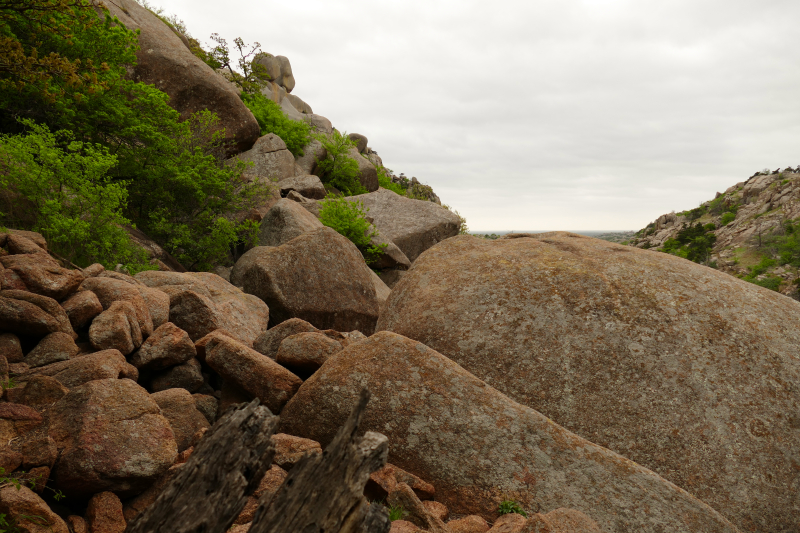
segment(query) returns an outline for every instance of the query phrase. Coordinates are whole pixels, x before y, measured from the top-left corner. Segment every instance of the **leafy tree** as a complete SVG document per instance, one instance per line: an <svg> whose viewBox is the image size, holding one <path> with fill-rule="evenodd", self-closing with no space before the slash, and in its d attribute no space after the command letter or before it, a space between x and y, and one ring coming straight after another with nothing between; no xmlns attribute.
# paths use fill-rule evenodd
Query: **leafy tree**
<svg viewBox="0 0 800 533"><path fill-rule="evenodd" d="M326 158L318 162L318 167L323 173L322 181L336 188L347 196L362 194L368 192L361 184L359 180L359 169L357 161L349 155L351 148L355 146L355 142L349 139L346 132L342 133L335 130L328 136L321 134L315 134L314 138L321 142L327 153Z"/></svg>
<svg viewBox="0 0 800 533"><path fill-rule="evenodd" d="M283 111L279 105L262 94L243 94L243 100L246 106L251 110L261 129L261 136L270 133L275 133L284 141L292 154L298 157L303 155L303 147L307 145L311 138L311 126L307 123L290 119Z"/></svg>
<svg viewBox="0 0 800 533"><path fill-rule="evenodd" d="M246 44L240 37L234 39L235 50L239 56L236 60L237 70L232 64L231 53L227 41L218 34L214 33L210 37L216 44L208 53L208 64L214 68L226 69L229 79L241 88L245 94L255 94L259 92L269 78L266 68L262 65L253 61L261 52L260 43L255 42L251 45Z"/></svg>
<svg viewBox="0 0 800 533"><path fill-rule="evenodd" d="M104 147L75 141L69 131L52 133L44 126L24 121L29 130L25 135L0 135L0 188L3 192L0 219L7 226L27 226L42 233L47 239L52 249L72 262L84 267L97 261L111 268L121 262L134 272L148 268L144 252L134 246L123 226L131 223L123 214L128 192L122 184L112 182L107 174L117 161Z"/></svg>
<svg viewBox="0 0 800 533"><path fill-rule="evenodd" d="M324 225L330 227L351 241L361 252L367 264L371 264L377 261L387 246L385 243L375 246L371 244L371 239L379 234L366 218L366 213L370 210L359 200L349 200L343 197L329 195L326 199L321 201L320 221Z"/></svg>
<svg viewBox="0 0 800 533"><path fill-rule="evenodd" d="M704 225L698 223L687 225L679 231L675 238L667 239L662 247L662 251L685 258L698 263L708 262L712 248L716 241L716 236L713 232L715 228L715 224L710 224Z"/></svg>

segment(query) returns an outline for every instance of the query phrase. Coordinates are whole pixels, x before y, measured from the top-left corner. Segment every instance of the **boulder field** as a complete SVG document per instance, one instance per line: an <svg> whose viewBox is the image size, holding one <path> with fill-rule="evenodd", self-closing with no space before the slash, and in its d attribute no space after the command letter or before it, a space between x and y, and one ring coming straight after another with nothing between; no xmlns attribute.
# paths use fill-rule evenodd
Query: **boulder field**
<svg viewBox="0 0 800 533"><path fill-rule="evenodd" d="M718 510L743 531L790 531L800 527L800 410L800 302L681 258L561 232L548 234L511 236L494 242L467 236L451 238L422 254L392 290L376 327L415 339L447 357L492 386L585 439L608 448L656 472Z"/></svg>

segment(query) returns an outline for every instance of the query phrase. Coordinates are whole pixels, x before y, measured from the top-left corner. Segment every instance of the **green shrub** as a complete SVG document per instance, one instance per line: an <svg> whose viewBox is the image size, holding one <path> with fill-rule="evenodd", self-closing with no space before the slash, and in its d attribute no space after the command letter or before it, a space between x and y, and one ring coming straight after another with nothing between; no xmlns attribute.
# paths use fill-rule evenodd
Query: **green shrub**
<svg viewBox="0 0 800 533"><path fill-rule="evenodd" d="M330 227L353 242L362 254L367 264L373 264L381 256L387 245L384 243L379 246L371 245L371 238L379 235L365 218L368 210L360 200L348 200L344 197L328 196L325 200L321 200L320 221L323 225Z"/></svg>
<svg viewBox="0 0 800 533"><path fill-rule="evenodd" d="M388 508L389 512L389 517L390 521L402 520L408 515L408 511L405 511L404 506L393 505Z"/></svg>
<svg viewBox="0 0 800 533"><path fill-rule="evenodd" d="M323 174L322 181L336 188L347 196L362 194L367 192L358 179L360 174L358 164L349 154L351 148L355 146L355 141L350 140L346 132L342 133L335 130L328 136L321 134L314 134L315 138L322 143L327 152L326 158L316 163Z"/></svg>
<svg viewBox="0 0 800 533"><path fill-rule="evenodd" d="M780 277L772 276L768 276L763 279L759 280L747 280L756 285L778 292L782 280Z"/></svg>
<svg viewBox="0 0 800 533"><path fill-rule="evenodd" d="M698 223L693 225L689 224L682 228L677 234L675 238L666 239L660 251L688 259L694 262L700 263L707 262L710 257L711 251L716 240L716 236L713 232L715 225L713 224L702 225Z"/></svg>
<svg viewBox="0 0 800 533"><path fill-rule="evenodd" d="M527 517L527 513L523 510L519 503L511 500L505 500L500 503L498 510L498 514L503 515L514 513Z"/></svg>
<svg viewBox="0 0 800 533"><path fill-rule="evenodd" d="M722 215L720 222L721 226L725 226L736 219L736 213L732 212L727 212Z"/></svg>
<svg viewBox="0 0 800 533"><path fill-rule="evenodd" d="M391 170L385 168L385 167L381 165L376 167L379 186L385 189L392 191L401 196L406 196L406 190L398 184L392 182L391 175Z"/></svg>
<svg viewBox="0 0 800 533"><path fill-rule="evenodd" d="M0 215L3 225L14 227L26 227L43 234L54 251L82 268L96 261L111 269L120 262L130 270L137 271L148 268L144 251L134 245L122 226L131 223L123 214L127 199L127 191L123 184L112 182L107 173L116 163L116 159L102 146L75 141L69 132L51 133L47 127L28 121L22 121L30 130L24 135L0 135L0 188L4 191Z"/></svg>
<svg viewBox="0 0 800 533"><path fill-rule="evenodd" d="M460 215L458 211L453 209L447 205L442 205L442 207L450 211L456 215L459 219L459 234L464 235L469 234L469 227L468 229L466 218Z"/></svg>
<svg viewBox="0 0 800 533"><path fill-rule="evenodd" d="M303 147L307 145L311 138L311 127L307 123L290 119L283 111L279 105L262 94L257 93L243 95L243 100L245 104L251 111L255 117L260 127L262 136L271 133L278 135L286 144L291 153L297 157L303 156Z"/></svg>

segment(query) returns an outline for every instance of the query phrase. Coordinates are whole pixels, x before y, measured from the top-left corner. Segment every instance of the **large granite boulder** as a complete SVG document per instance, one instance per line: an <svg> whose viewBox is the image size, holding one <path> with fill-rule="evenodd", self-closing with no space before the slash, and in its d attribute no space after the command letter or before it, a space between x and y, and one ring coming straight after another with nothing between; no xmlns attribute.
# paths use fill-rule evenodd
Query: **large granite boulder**
<svg viewBox="0 0 800 533"><path fill-rule="evenodd" d="M380 431L390 439L389 462L435 485L436 498L456 514L477 514L494 521L500 501L508 499L543 512L566 506L589 514L607 533L652 533L719 532L736 533L736 529L712 508L644 467L575 435L534 410L514 402L439 353L415 341L389 332L380 332L332 356L302 387L281 412L280 432L312 439L326 446L346 419L362 388L367 387L372 395L359 429L363 431Z"/></svg>
<svg viewBox="0 0 800 533"><path fill-rule="evenodd" d="M315 175L320 176L322 172L318 169L317 162L323 160L327 157L327 151L319 140L312 138L307 145L303 147L303 155L296 159L296 164L302 175Z"/></svg>
<svg viewBox="0 0 800 533"><path fill-rule="evenodd" d="M192 341L197 341L209 333L217 329L224 329L241 341L251 346L255 338L267 328L269 317L269 309L259 298L245 293L219 276L211 273L186 273L146 271L135 275L136 279L150 287L158 288L170 296L170 310L169 319L174 325L188 333Z"/></svg>
<svg viewBox="0 0 800 533"><path fill-rule="evenodd" d="M153 85L169 95L171 106L180 112L184 119L196 112L207 109L217 114L220 120L220 127L225 128L226 138L234 143L236 151L240 152L249 149L260 135L260 129L255 118L242 101L235 87L193 54L173 31L153 13L133 0L119 0L107 4L110 14L118 18L129 30L140 30L137 63L133 69L133 79Z"/></svg>
<svg viewBox="0 0 800 533"><path fill-rule="evenodd" d="M310 231L323 227L322 223L313 215L298 203L288 199L283 198L270 208L260 223L259 236L259 246L279 246L286 243L292 239Z"/></svg>
<svg viewBox="0 0 800 533"><path fill-rule="evenodd" d="M144 338L148 337L153 331L153 320L150 312L150 308L136 285L122 280L109 277L90 277L81 283L80 290L88 290L95 294L106 311L116 302L121 301L129 302L135 311L139 327Z"/></svg>
<svg viewBox="0 0 800 533"><path fill-rule="evenodd" d="M66 313L55 299L22 290L1 290L0 295L0 331L10 332L15 334L42 337L55 332L63 332L76 337Z"/></svg>
<svg viewBox="0 0 800 533"><path fill-rule="evenodd" d="M634 460L695 495L725 515L743 531L784 531L800 528L800 471L794 458L800 456L800 358L800 302L678 257L561 232L493 241L466 236L449 239L422 255L392 290L377 327L422 341L516 400L539 411L575 433Z"/></svg>
<svg viewBox="0 0 800 533"><path fill-rule="evenodd" d="M149 486L174 463L177 453L177 446L170 424L145 389L130 380L107 379L92 381L73 389L48 410L49 434L57 445L60 455L54 470L54 479L58 487L72 495L89 495L106 490L114 492L123 497L135 495Z"/></svg>
<svg viewBox="0 0 800 533"><path fill-rule="evenodd" d="M423 252L435 244L459 233L460 223L459 217L450 211L432 202L408 199L384 188L374 192L351 197L352 199L361 201L369 210L368 214L373 220L373 224L378 230L382 238L391 240L412 262Z"/></svg>
<svg viewBox="0 0 800 533"><path fill-rule="evenodd" d="M243 176L253 181L257 180L267 182L274 180L279 182L295 175L295 160L285 143L278 135L271 133L259 138L250 150L238 155L236 159L253 164L244 170Z"/></svg>
<svg viewBox="0 0 800 533"><path fill-rule="evenodd" d="M138 377L138 370L128 363L122 353L115 349L110 349L79 356L69 360L63 361L32 369L16 377L17 382L27 382L38 376L52 377L67 388L73 388L91 381L111 379L131 379L135 381Z"/></svg>
<svg viewBox="0 0 800 533"><path fill-rule="evenodd" d="M370 269L366 265L360 252L350 241L329 227L322 227L306 233L278 247L256 247L245 253L237 262L231 273L231 281L248 293L260 297L269 307L271 324L278 324L290 318L302 318L318 328L345 331L358 330L369 335L373 331L379 309Z"/></svg>
<svg viewBox="0 0 800 533"><path fill-rule="evenodd" d="M10 483L4 483L0 488L0 512L4 519L4 526L9 522L14 525L6 531L17 531L27 533L71 533L69 529L61 517L50 509L45 501L23 483L19 488Z"/></svg>

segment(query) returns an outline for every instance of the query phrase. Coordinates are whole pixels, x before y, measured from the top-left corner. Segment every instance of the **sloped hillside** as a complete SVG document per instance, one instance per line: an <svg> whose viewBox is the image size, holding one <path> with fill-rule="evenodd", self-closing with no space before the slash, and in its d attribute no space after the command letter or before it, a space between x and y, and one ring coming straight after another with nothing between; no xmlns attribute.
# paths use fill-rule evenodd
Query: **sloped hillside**
<svg viewBox="0 0 800 533"><path fill-rule="evenodd" d="M798 282L800 261L800 168L788 168L757 172L745 181L737 183L710 200L691 210L664 214L641 230L628 243L633 246L658 250L686 258L798 299Z"/></svg>

